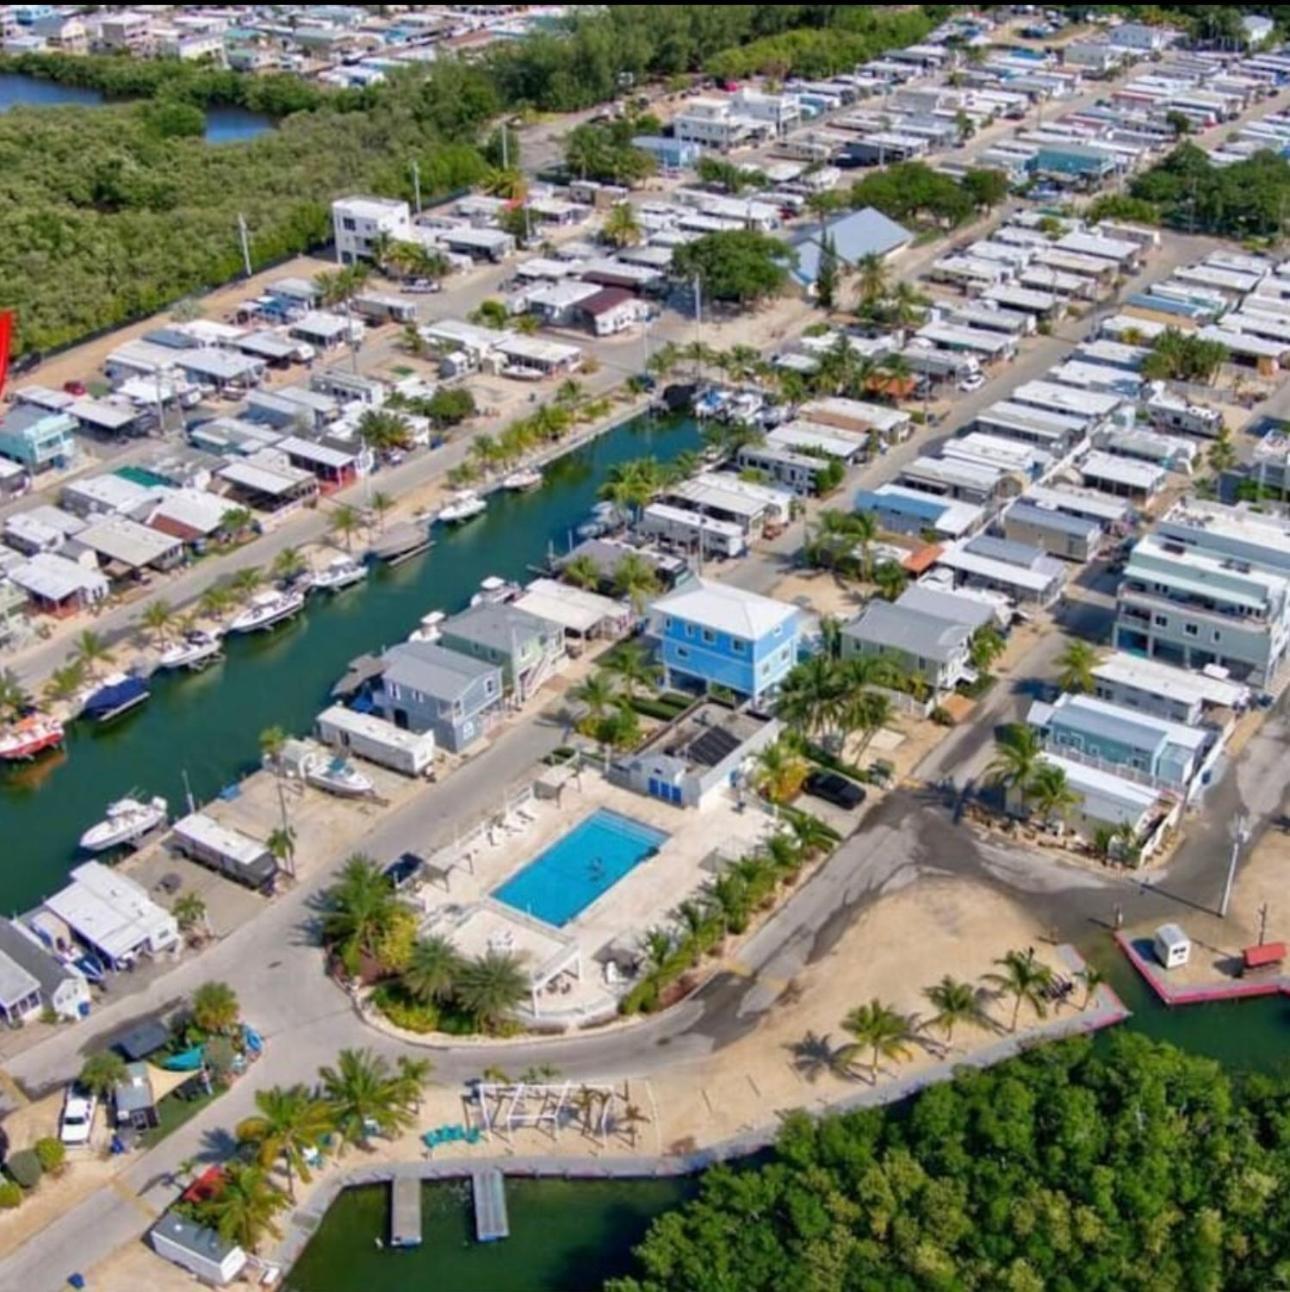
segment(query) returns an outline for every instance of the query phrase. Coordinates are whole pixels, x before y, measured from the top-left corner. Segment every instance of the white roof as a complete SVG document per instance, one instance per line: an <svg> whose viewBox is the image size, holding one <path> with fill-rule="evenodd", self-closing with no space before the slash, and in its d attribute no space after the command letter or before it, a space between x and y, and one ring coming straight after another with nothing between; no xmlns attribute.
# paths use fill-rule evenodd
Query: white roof
<svg viewBox="0 0 1290 1292"><path fill-rule="evenodd" d="M767 444L791 450L815 449L835 457L849 459L865 449L865 439L860 435L817 423L796 420L772 430L766 437Z"/></svg>
<svg viewBox="0 0 1290 1292"><path fill-rule="evenodd" d="M1043 753L1043 760L1063 771L1069 788L1080 796L1090 817L1110 824L1129 823L1136 825L1158 800L1157 792L1112 774L1050 753Z"/></svg>
<svg viewBox="0 0 1290 1292"><path fill-rule="evenodd" d="M263 843L224 825L204 813L198 812L190 815L175 823L173 829L176 836L244 865L253 865L265 855L266 847Z"/></svg>
<svg viewBox="0 0 1290 1292"><path fill-rule="evenodd" d="M1107 524L1127 521L1130 517L1132 509L1127 500L1113 498L1107 494L1070 488L1033 485L1022 496L1037 506L1091 518Z"/></svg>
<svg viewBox="0 0 1290 1292"><path fill-rule="evenodd" d="M112 512L128 512L156 497L156 490L114 474L107 474L86 479L71 481L62 488L64 496L70 495Z"/></svg>
<svg viewBox="0 0 1290 1292"><path fill-rule="evenodd" d="M792 495L787 491L742 481L735 476L714 474L704 474L693 480L686 481L673 488L672 494L700 506L708 506L754 519L771 508L785 513L792 507Z"/></svg>
<svg viewBox="0 0 1290 1292"><path fill-rule="evenodd" d="M297 437L287 437L274 447L279 450L293 456L325 466L340 469L353 466L356 459L354 453L344 451Z"/></svg>
<svg viewBox="0 0 1290 1292"><path fill-rule="evenodd" d="M631 615L630 607L625 603L551 579L539 578L530 583L515 604L521 610L558 624L569 631L585 634L591 631L606 620L625 620Z"/></svg>
<svg viewBox="0 0 1290 1292"><path fill-rule="evenodd" d="M1122 457L1100 451L1096 451L1089 454L1078 467L1082 474L1091 479L1106 480L1153 492L1162 487L1167 478L1167 471L1151 463Z"/></svg>
<svg viewBox="0 0 1290 1292"><path fill-rule="evenodd" d="M350 327L350 321L339 315L322 311L311 311L291 324L291 331L329 339L344 336Z"/></svg>
<svg viewBox="0 0 1290 1292"><path fill-rule="evenodd" d="M1078 390L1051 382L1038 380L1024 383L1012 392L1009 401L1080 416L1099 418L1108 416L1125 401L1122 397L1101 392Z"/></svg>
<svg viewBox="0 0 1290 1292"><path fill-rule="evenodd" d="M742 539L743 531L738 524L711 517L691 508L663 503L653 503L645 508L641 519L649 530L648 521L655 520L689 526L699 532L725 536L734 539Z"/></svg>
<svg viewBox="0 0 1290 1292"><path fill-rule="evenodd" d="M104 558L135 568L149 565L175 554L182 545L178 539L122 516L112 516L92 524L77 535L75 541L92 549Z"/></svg>
<svg viewBox="0 0 1290 1292"><path fill-rule="evenodd" d="M935 504L941 512L931 524L937 532L952 537L957 537L967 533L981 522L985 514L984 509L976 505L930 494L924 491L897 484L885 484L871 492L879 499L908 500L920 505Z"/></svg>
<svg viewBox="0 0 1290 1292"><path fill-rule="evenodd" d="M976 460L967 460L955 457L941 458L922 456L905 466L901 474L906 477L954 487L962 487L990 492L997 488L1004 474L998 467Z"/></svg>
<svg viewBox="0 0 1290 1292"><path fill-rule="evenodd" d="M531 337L502 334L497 340L494 347L499 353L516 358L542 360L553 364L565 363L580 358L582 351L578 346L562 344Z"/></svg>
<svg viewBox="0 0 1290 1292"><path fill-rule="evenodd" d="M1092 669L1093 677L1189 705L1198 702L1206 705L1233 708L1249 703L1249 691L1246 686L1224 679L1212 677L1205 673L1176 668L1159 661L1116 651Z"/></svg>
<svg viewBox="0 0 1290 1292"><path fill-rule="evenodd" d="M12 583L42 600L60 602L80 591L92 597L106 595L109 589L108 580L99 572L64 557L48 553L40 553L14 568L7 575Z"/></svg>
<svg viewBox="0 0 1290 1292"><path fill-rule="evenodd" d="M421 757L428 750L433 750L434 737L432 733L419 734L401 729L390 722L372 715L359 713L338 704L327 709L318 716L319 726L347 732L391 748L400 748Z"/></svg>
<svg viewBox="0 0 1290 1292"><path fill-rule="evenodd" d="M285 493L302 484L315 480L311 472L292 467L284 461L268 461L262 451L243 460L231 462L219 470L218 475L228 482L240 485L258 492L272 495Z"/></svg>
<svg viewBox="0 0 1290 1292"><path fill-rule="evenodd" d="M746 640L759 640L777 629L792 624L800 613L797 607L725 584L697 579L654 603L655 611Z"/></svg>
<svg viewBox="0 0 1290 1292"><path fill-rule="evenodd" d="M801 412L808 421L813 414L845 420L854 420L862 426L889 432L911 422L911 414L903 410L843 397L831 397L810 402L802 407Z"/></svg>
<svg viewBox="0 0 1290 1292"><path fill-rule="evenodd" d="M968 551L959 542L946 548L937 559L937 564L962 573L979 575L1001 584L1012 586L1033 593L1043 593L1052 587L1055 576L1043 569L1033 570Z"/></svg>
<svg viewBox="0 0 1290 1292"><path fill-rule="evenodd" d="M143 888L119 871L112 870L97 862L88 862L73 869L69 886L47 899L44 905L76 934L114 959L122 959L146 946L174 942L175 922L172 916L149 898Z"/></svg>
<svg viewBox="0 0 1290 1292"><path fill-rule="evenodd" d="M208 534L219 528L229 508L227 501L213 494L192 488L182 488L171 491L158 504L149 518L149 524L163 517L189 528Z"/></svg>

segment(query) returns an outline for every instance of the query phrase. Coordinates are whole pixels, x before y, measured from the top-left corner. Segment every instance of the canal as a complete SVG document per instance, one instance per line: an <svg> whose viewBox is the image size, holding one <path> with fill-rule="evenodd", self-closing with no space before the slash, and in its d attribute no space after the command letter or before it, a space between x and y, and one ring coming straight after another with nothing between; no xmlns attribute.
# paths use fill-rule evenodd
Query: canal
<svg viewBox="0 0 1290 1292"><path fill-rule="evenodd" d="M102 106L110 101L102 92L94 88L65 85L50 80L14 73L2 73L0 77L0 114L14 107ZM232 106L212 106L204 109L207 123L205 137L208 142L217 144L242 141L254 138L272 128L273 122L268 116Z"/></svg>
<svg viewBox="0 0 1290 1292"><path fill-rule="evenodd" d="M564 550L574 527L585 519L611 466L646 454L669 460L700 442L696 423L642 418L621 425L547 467L544 486L529 495L495 494L485 515L452 532L437 531L435 548L396 570L380 569L365 584L331 599L315 596L305 614L271 635L230 639L225 661L197 676L158 675L149 704L106 731L73 724L65 753L0 778L0 833L12 844L0 877L0 910L23 911L60 886L73 863L79 834L101 817L107 803L131 792L166 796L174 811L182 807L184 772L198 801L208 801L258 763L258 733L275 724L294 734L306 734L351 658L402 641L426 612L461 610L487 575L521 579L554 543Z"/></svg>

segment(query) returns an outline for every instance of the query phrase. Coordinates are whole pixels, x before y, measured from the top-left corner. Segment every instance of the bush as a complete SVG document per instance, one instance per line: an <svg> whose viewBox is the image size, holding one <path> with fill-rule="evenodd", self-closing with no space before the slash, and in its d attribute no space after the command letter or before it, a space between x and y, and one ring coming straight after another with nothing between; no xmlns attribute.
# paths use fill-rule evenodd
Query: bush
<svg viewBox="0 0 1290 1292"><path fill-rule="evenodd" d="M434 1004L424 1004L413 999L398 984L387 983L379 985L372 993L371 1001L375 1008L393 1025L403 1030L417 1034L427 1034L441 1030L439 1010Z"/></svg>
<svg viewBox="0 0 1290 1292"><path fill-rule="evenodd" d="M46 1137L37 1141L33 1150L43 1171L48 1174L55 1174L61 1171L66 1161L66 1148L60 1140L50 1137Z"/></svg>
<svg viewBox="0 0 1290 1292"><path fill-rule="evenodd" d="M24 1196L22 1188L11 1180L0 1181L0 1209L14 1209L20 1206Z"/></svg>
<svg viewBox="0 0 1290 1292"><path fill-rule="evenodd" d="M956 726L956 720L948 710L942 706L938 705L931 712L930 717L932 722L938 726L951 728Z"/></svg>
<svg viewBox="0 0 1290 1292"><path fill-rule="evenodd" d="M667 722L672 720L682 711L658 700L647 697L637 697L631 703L631 707L641 716L657 719Z"/></svg>
<svg viewBox="0 0 1290 1292"><path fill-rule="evenodd" d="M36 1188L39 1184L43 1174L42 1163L34 1150L22 1150L11 1155L6 1162L6 1170L22 1188L29 1191Z"/></svg>

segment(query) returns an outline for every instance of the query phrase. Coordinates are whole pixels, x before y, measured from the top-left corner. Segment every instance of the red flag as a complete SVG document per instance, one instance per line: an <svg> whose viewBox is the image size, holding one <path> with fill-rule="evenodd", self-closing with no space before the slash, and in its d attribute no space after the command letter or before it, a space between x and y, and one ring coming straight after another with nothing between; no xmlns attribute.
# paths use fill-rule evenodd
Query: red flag
<svg viewBox="0 0 1290 1292"><path fill-rule="evenodd" d="M12 311L0 311L0 395L3 395L7 377L13 331L14 315Z"/></svg>

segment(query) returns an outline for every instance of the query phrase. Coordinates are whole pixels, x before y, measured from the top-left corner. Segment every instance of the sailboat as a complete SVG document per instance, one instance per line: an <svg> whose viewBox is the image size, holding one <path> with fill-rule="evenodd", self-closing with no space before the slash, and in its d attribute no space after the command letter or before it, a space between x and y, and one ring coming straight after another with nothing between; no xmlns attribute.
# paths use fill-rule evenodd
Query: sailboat
<svg viewBox="0 0 1290 1292"><path fill-rule="evenodd" d="M462 490L451 495L451 501L439 511L437 518L440 522L450 524L463 523L483 513L487 506L486 502L475 490Z"/></svg>
<svg viewBox="0 0 1290 1292"><path fill-rule="evenodd" d="M306 597L304 592L271 590L258 593L252 598L246 609L228 624L229 633L246 634L261 631L266 631L293 617L303 609Z"/></svg>
<svg viewBox="0 0 1290 1292"><path fill-rule="evenodd" d="M168 804L164 798L157 797L145 802L129 796L109 805L104 819L85 832L79 840L80 848L86 852L99 853L137 840L167 820Z"/></svg>

